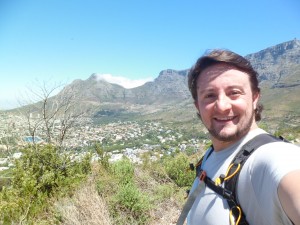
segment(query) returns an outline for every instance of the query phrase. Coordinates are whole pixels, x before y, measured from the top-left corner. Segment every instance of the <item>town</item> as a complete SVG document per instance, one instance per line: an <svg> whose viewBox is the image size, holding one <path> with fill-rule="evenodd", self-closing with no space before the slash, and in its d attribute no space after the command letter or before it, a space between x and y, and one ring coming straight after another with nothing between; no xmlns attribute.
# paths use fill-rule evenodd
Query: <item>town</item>
<svg viewBox="0 0 300 225"><path fill-rule="evenodd" d="M133 163L141 163L141 156L145 153L150 153L152 160L156 160L166 154L170 154L182 151L192 154L199 150L201 146L205 145L207 141L205 137L205 133L200 133L201 135L194 134L174 127L170 124L166 125L160 122L144 121L146 122L129 121L95 125L91 118L85 118L81 120L81 126L77 126L71 127L64 141L64 149L74 152L74 157L79 158L87 152L95 143L99 143L103 149L109 156L111 162L119 160L125 157L129 158ZM0 117L0 138L1 142L0 149L1 153L0 160L0 170L7 169L13 165L13 160L19 158L21 154L19 150L33 141L28 130L28 122L25 117L18 115L2 113ZM42 143L45 138L42 134L37 133L37 136L33 138L38 143ZM93 159L96 160L98 156L94 156Z"/></svg>

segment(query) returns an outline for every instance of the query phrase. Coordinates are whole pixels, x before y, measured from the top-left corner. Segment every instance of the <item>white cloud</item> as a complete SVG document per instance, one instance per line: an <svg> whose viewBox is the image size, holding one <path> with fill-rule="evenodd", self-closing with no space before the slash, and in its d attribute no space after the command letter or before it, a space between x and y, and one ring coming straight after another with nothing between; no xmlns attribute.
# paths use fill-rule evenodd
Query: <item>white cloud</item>
<svg viewBox="0 0 300 225"><path fill-rule="evenodd" d="M118 76L114 76L110 74L96 74L96 79L99 80L104 80L110 83L112 83L120 85L127 89L137 87L142 85L146 83L146 82L153 81L153 78L148 78L138 79L132 80L124 77Z"/></svg>

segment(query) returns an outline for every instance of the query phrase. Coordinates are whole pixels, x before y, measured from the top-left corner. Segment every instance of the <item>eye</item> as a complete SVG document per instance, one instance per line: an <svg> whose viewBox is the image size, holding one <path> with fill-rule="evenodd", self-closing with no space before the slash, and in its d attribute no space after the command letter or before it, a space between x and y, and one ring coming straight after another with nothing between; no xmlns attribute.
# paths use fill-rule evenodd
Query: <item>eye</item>
<svg viewBox="0 0 300 225"><path fill-rule="evenodd" d="M206 99L214 98L215 96L215 94L211 93L209 93L204 96Z"/></svg>
<svg viewBox="0 0 300 225"><path fill-rule="evenodd" d="M238 95L240 92L236 90L233 90L231 93L231 95Z"/></svg>
<svg viewBox="0 0 300 225"><path fill-rule="evenodd" d="M231 90L229 94L231 95L229 96L236 97L237 97L241 95L241 91L237 90Z"/></svg>

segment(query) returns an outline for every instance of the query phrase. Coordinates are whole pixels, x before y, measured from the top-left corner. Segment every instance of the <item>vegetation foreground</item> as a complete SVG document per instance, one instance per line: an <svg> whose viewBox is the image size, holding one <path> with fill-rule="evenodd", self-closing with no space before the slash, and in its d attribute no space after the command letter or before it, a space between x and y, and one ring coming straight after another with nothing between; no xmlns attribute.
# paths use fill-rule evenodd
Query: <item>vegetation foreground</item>
<svg viewBox="0 0 300 225"><path fill-rule="evenodd" d="M22 151L23 155L10 170L1 172L0 213L0 224L7 224L136 224L166 224L175 223L185 199L185 190L191 185L195 174L187 169L192 158L183 153L179 153L163 156L157 161L150 160L150 153L145 153L142 157L143 164L134 164L126 158L110 164L108 157L99 144L95 144L89 153L79 160L74 160L71 154L64 152L52 145L34 145L26 147ZM99 156L97 161L91 161L92 152Z"/></svg>

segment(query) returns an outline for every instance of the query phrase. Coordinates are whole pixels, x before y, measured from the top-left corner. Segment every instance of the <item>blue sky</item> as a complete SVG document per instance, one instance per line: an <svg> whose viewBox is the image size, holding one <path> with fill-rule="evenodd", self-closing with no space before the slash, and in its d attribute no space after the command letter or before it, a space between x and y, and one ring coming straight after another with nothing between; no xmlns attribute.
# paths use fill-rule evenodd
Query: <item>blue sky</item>
<svg viewBox="0 0 300 225"><path fill-rule="evenodd" d="M0 109L6 109L16 106L16 99L21 99L23 92L35 82L56 82L69 83L76 79L87 80L92 73L104 74L107 79L130 81L132 85L137 79L142 81L156 78L161 70L168 69L180 70L190 68L196 60L206 49L219 48L228 48L242 55L246 55L295 38L300 39L300 2L296 0L253 0L249 1L225 0L208 1L196 0L83 0L0 0Z"/></svg>

